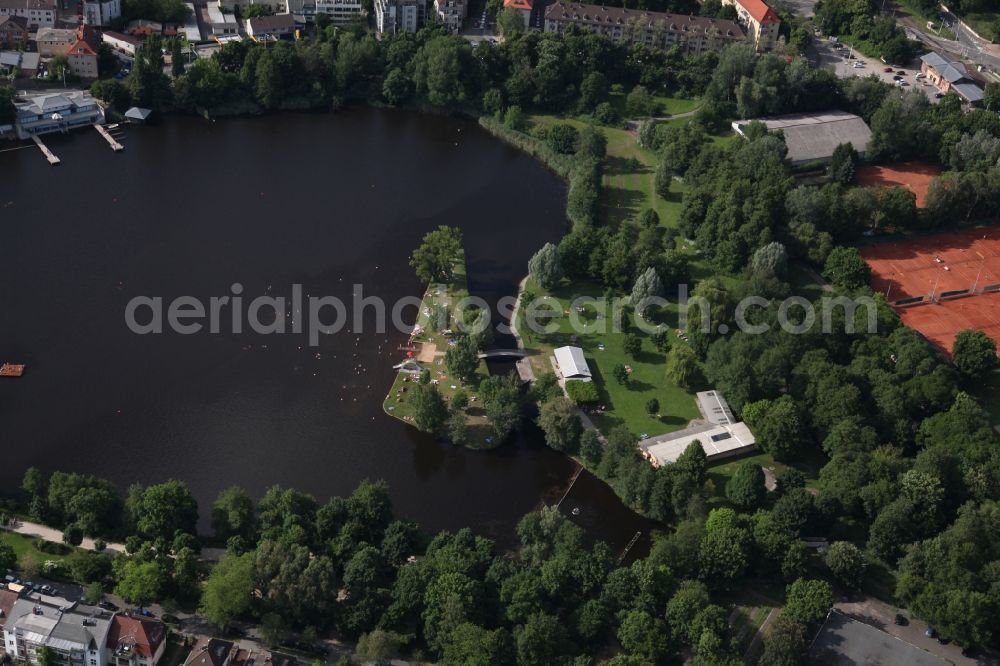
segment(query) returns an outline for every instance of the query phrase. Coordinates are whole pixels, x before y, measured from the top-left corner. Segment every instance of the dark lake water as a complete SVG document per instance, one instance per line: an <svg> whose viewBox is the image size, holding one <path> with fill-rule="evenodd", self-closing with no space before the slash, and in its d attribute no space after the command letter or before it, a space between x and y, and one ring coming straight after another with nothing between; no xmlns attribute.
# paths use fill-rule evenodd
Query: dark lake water
<svg viewBox="0 0 1000 666"><path fill-rule="evenodd" d="M576 467L571 460L542 446L537 429L491 452L474 452L439 443L384 415L381 408L406 336L394 330L375 332L371 311L360 334L353 325L310 348L306 335L235 334L224 322L221 333L135 335L125 326L125 306L132 297L229 296L232 283L241 283L246 301L261 295L288 295L295 283L308 295L333 295L350 301L353 283L390 303L423 290L406 260L425 232L443 223L463 228L472 292L489 300L514 292L533 251L565 233L565 186L538 163L487 135L472 121L362 108L338 115L284 115L213 122L173 117L156 126L127 129L124 153L114 154L94 130L44 138L63 163L51 168L35 148L0 153L0 361L28 363L24 378L0 381L0 492L11 493L27 466L94 473L121 485L178 478L191 485L204 514L219 489L238 483L257 496L273 483L296 488L321 498L348 493L362 478L382 478L389 482L396 513L418 519L429 531L470 526L506 545L520 515L561 497ZM590 478L573 491L594 533L622 547L644 522L619 504L608 488Z"/></svg>

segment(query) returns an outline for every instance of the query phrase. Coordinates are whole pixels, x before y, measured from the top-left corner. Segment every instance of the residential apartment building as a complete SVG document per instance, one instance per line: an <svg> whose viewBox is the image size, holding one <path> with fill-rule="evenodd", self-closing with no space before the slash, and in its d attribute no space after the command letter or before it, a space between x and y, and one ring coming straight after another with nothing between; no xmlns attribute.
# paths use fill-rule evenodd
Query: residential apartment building
<svg viewBox="0 0 1000 666"><path fill-rule="evenodd" d="M362 19L364 15L363 5L361 0L316 0L315 9L315 14L328 14L332 25L341 26L353 23Z"/></svg>
<svg viewBox="0 0 1000 666"><path fill-rule="evenodd" d="M564 31L571 25L603 35L613 40L641 43L647 46L668 49L676 45L687 53L699 53L709 50L717 50L727 43L744 40L746 36L743 30L736 22L697 16L680 15L604 6L562 2L555 2L547 7L545 13L545 31L559 33Z"/></svg>
<svg viewBox="0 0 1000 666"><path fill-rule="evenodd" d="M80 604L57 598L50 598L45 602L22 597L8 590L0 590L0 653L5 652L14 661L38 665L38 652L44 646L55 652L63 666L156 666L164 652L166 644L166 627L161 622L109 613L99 608Z"/></svg>
<svg viewBox="0 0 1000 666"><path fill-rule="evenodd" d="M26 18L29 30L35 30L41 27L50 27L55 24L56 14L56 3L52 0L0 0L0 16L14 16Z"/></svg>
<svg viewBox="0 0 1000 666"><path fill-rule="evenodd" d="M19 598L12 607L9 618L3 628L5 651L16 661L25 661L37 666L39 662L39 652L44 646L53 651L64 666L108 666L107 639L111 624L112 615L97 608L78 606L60 607L25 598Z"/></svg>
<svg viewBox="0 0 1000 666"><path fill-rule="evenodd" d="M458 33L466 16L467 6L466 0L434 0L434 11L437 22L444 25L451 33Z"/></svg>
<svg viewBox="0 0 1000 666"><path fill-rule="evenodd" d="M0 48L15 49L26 44L28 39L27 19L17 16L0 16Z"/></svg>
<svg viewBox="0 0 1000 666"><path fill-rule="evenodd" d="M738 22L744 27L747 33L747 38L759 52L771 51L776 47L779 35L780 19L776 13L762 0L722 0L722 5L730 5L736 8Z"/></svg>
<svg viewBox="0 0 1000 666"><path fill-rule="evenodd" d="M423 14L424 0L375 0L374 8L376 21L376 28L379 33L415 32L423 22Z"/></svg>
<svg viewBox="0 0 1000 666"><path fill-rule="evenodd" d="M96 26L102 27L110 25L113 20L119 18L122 14L122 0L86 0L83 4L83 19L86 24Z"/></svg>
<svg viewBox="0 0 1000 666"><path fill-rule="evenodd" d="M67 52L66 55L71 71L78 76L85 79L94 79L98 78L98 59L96 51L86 42L82 40L78 40L70 48Z"/></svg>
<svg viewBox="0 0 1000 666"><path fill-rule="evenodd" d="M504 9L512 8L518 11L522 15L526 27L530 27L530 20L533 9L533 0L504 0L503 5Z"/></svg>

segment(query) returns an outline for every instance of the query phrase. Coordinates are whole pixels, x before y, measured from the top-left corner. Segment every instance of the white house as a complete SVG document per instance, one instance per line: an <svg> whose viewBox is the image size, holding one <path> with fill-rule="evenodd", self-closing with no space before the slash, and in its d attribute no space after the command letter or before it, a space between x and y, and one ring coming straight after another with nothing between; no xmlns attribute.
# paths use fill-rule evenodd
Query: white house
<svg viewBox="0 0 1000 666"><path fill-rule="evenodd" d="M699 442L708 460L712 460L736 456L756 449L755 437L746 424L736 420L727 402L719 392L714 390L697 393L697 402L704 421L681 430L641 440L638 445L641 453L655 468L674 463L691 443Z"/></svg>
<svg viewBox="0 0 1000 666"><path fill-rule="evenodd" d="M122 4L121 0L86 0L83 4L83 12L84 22L90 25L99 26L105 26L110 25L111 21L120 17L122 13Z"/></svg>
<svg viewBox="0 0 1000 666"><path fill-rule="evenodd" d="M55 25L56 11L56 4L51 0L0 0L0 15L18 16L27 19L29 29L36 30L41 27L51 27Z"/></svg>
<svg viewBox="0 0 1000 666"><path fill-rule="evenodd" d="M559 374L566 380L575 380L590 381L592 378L592 374L584 357L583 351L580 347L570 346L566 346L554 349L554 353Z"/></svg>
<svg viewBox="0 0 1000 666"><path fill-rule="evenodd" d="M109 44L115 50L124 54L134 57L136 53L137 47L141 44L140 40L132 36L112 31L104 31L102 34L102 41Z"/></svg>

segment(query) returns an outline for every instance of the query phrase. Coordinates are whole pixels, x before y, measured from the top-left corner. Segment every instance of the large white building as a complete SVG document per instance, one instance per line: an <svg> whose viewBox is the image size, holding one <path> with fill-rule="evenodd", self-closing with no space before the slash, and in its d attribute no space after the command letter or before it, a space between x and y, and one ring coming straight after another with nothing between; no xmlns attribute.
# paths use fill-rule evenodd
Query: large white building
<svg viewBox="0 0 1000 666"><path fill-rule="evenodd" d="M29 139L33 135L39 135L56 132L64 132L82 126L105 123L104 111L89 92L66 90L53 93L42 93L17 97L14 102L16 110L14 129L18 138Z"/></svg>
<svg viewBox="0 0 1000 666"><path fill-rule="evenodd" d="M748 426L742 422L737 422L724 397L715 390L697 393L698 405L705 421L678 431L644 439L638 445L641 453L655 468L676 462L690 444L698 442L709 460L733 457L756 449L756 441Z"/></svg>
<svg viewBox="0 0 1000 666"><path fill-rule="evenodd" d="M592 375L581 348L574 346L566 346L554 349L554 356L557 368L561 377L565 380L574 380L591 381Z"/></svg>
<svg viewBox="0 0 1000 666"><path fill-rule="evenodd" d="M376 28L379 33L416 32L423 21L424 7L424 0L375 0L374 7L376 22Z"/></svg>
<svg viewBox="0 0 1000 666"><path fill-rule="evenodd" d="M88 0L83 3L83 14L84 22L91 25L104 27L110 25L113 20L119 18L122 13L122 4L121 0Z"/></svg>
<svg viewBox="0 0 1000 666"><path fill-rule="evenodd" d="M363 5L361 0L316 0L315 13L328 15L332 25L348 25L361 19L364 14Z"/></svg>
<svg viewBox="0 0 1000 666"><path fill-rule="evenodd" d="M0 16L6 15L23 17L27 20L29 29L36 30L41 27L51 27L55 25L56 11L56 4L51 0L0 0Z"/></svg>

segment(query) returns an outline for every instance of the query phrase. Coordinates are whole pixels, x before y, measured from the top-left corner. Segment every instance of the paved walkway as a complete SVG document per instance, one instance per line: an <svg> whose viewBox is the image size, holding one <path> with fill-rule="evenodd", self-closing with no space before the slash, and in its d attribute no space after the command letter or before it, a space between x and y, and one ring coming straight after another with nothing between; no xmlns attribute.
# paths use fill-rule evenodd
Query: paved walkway
<svg viewBox="0 0 1000 666"><path fill-rule="evenodd" d="M63 543L63 534L60 530L39 524L15 519L13 526L9 524L4 525L3 529L26 536L56 543ZM125 545L118 543L106 543L106 550L125 553ZM94 539L85 536L80 547L89 550L96 550Z"/></svg>

